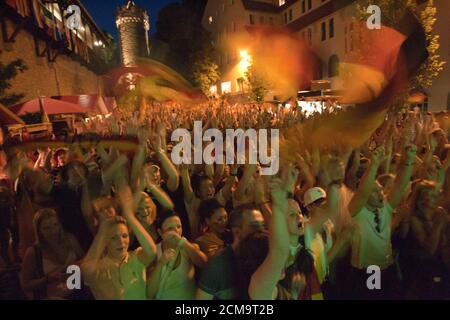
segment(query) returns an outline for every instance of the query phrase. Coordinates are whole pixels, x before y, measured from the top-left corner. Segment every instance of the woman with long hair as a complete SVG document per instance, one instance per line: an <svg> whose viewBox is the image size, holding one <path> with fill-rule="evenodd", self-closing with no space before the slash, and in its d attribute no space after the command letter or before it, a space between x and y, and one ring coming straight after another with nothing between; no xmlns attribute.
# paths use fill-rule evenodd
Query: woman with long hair
<svg viewBox="0 0 450 320"><path fill-rule="evenodd" d="M36 240L36 244L28 248L25 254L21 278L23 287L26 292L30 294L32 293L35 300L48 299L65 299L70 298L72 292L67 288L66 279L66 270L68 266L76 264L83 256L83 252L75 237L71 234L64 231L59 220L57 213L52 209L40 209L35 216L33 222Z"/></svg>

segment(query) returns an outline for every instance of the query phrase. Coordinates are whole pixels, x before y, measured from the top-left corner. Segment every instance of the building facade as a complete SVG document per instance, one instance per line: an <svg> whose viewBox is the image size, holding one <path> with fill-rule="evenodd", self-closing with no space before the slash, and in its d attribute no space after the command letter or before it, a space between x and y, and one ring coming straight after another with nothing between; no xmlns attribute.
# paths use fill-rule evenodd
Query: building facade
<svg viewBox="0 0 450 320"><path fill-rule="evenodd" d="M317 80L326 80L330 82L332 89L340 89L342 85L339 76L339 62L356 49L358 35L351 18L357 16L357 0L209 0L205 9L202 24L211 33L216 45L217 53L216 60L222 72L221 82L211 88L211 92L236 94L242 91L242 81L245 76L245 71L238 67L246 57L242 55L239 48L231 50L222 45L225 39L233 33L242 31L247 26L255 25L284 26L304 39L318 56L320 60L320 70ZM428 110L433 111L445 109L450 102L450 84L449 67L448 62L444 70L427 93L428 97ZM434 0L437 11L437 20L434 31L440 35L441 46L440 51L441 58L446 61L450 61L448 21L450 10L450 0ZM271 100L273 96L265 98Z"/></svg>
<svg viewBox="0 0 450 320"><path fill-rule="evenodd" d="M30 100L39 96L58 96L88 94L97 94L102 92L102 80L100 75L104 73L108 59L106 50L109 50L109 38L98 27L95 22L80 1L70 1L70 4L76 5L79 10L79 21L74 28L70 27L64 15L65 8L63 8L55 1L51 3L36 0L24 1L7 0L0 4L0 60L4 65L15 59L22 59L28 69L23 73L18 74L11 82L13 93L21 93L25 95L23 101Z"/></svg>

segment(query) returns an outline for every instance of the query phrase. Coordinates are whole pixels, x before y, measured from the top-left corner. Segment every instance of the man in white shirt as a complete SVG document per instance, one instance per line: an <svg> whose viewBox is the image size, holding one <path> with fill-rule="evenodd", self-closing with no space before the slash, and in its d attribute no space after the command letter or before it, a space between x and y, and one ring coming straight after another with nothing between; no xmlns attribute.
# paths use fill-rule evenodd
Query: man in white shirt
<svg viewBox="0 0 450 320"><path fill-rule="evenodd" d="M348 209L356 225L352 235L351 243L352 249L351 259L352 269L351 275L354 298L362 299L381 298L388 299L393 297L398 282L393 265L391 238L391 224L394 210L400 203L411 177L416 151L416 146L407 146L402 166L399 169L391 193L385 197L382 187L376 180L378 169L384 157L384 147L377 148L372 154L371 162L360 183L349 205ZM370 290L367 281L370 276L367 271L370 266L377 266L381 271L381 288Z"/></svg>

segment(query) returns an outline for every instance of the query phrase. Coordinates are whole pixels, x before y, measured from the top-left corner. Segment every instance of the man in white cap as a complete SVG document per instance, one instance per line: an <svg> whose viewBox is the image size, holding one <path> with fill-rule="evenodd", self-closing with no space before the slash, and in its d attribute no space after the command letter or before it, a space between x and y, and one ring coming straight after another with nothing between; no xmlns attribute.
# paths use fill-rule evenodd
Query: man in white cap
<svg viewBox="0 0 450 320"><path fill-rule="evenodd" d="M321 285L327 281L329 262L327 256L328 251L333 247L333 237L334 225L330 219L330 218L337 209L337 202L339 191L339 187L336 185L330 185L330 196L327 200L327 194L325 190L319 187L312 188L306 191L304 197L304 204L309 214L309 221L305 227L305 246L313 253L316 271Z"/></svg>

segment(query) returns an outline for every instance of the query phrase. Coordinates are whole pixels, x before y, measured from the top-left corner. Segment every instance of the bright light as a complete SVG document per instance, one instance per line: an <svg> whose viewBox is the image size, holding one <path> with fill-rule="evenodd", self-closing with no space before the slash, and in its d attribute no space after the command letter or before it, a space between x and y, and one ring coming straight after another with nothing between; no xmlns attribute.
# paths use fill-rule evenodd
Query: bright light
<svg viewBox="0 0 450 320"><path fill-rule="evenodd" d="M224 81L221 85L221 90L223 95L224 94L231 93L231 82L229 81L225 82Z"/></svg>
<svg viewBox="0 0 450 320"><path fill-rule="evenodd" d="M245 71L244 72L250 67L251 63L251 57L247 50L241 50L240 53L240 57L241 59L240 63L240 67L241 71Z"/></svg>

